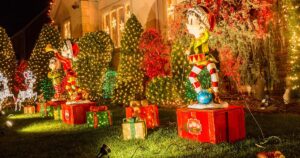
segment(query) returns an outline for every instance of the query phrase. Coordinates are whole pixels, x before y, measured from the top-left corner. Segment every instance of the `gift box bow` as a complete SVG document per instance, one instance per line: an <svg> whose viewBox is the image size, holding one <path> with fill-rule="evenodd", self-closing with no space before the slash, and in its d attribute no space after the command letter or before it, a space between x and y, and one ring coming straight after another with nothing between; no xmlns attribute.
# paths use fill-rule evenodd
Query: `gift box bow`
<svg viewBox="0 0 300 158"><path fill-rule="evenodd" d="M130 107L137 107L144 106L148 106L148 101L146 100L139 100L135 101L130 101Z"/></svg>
<svg viewBox="0 0 300 158"><path fill-rule="evenodd" d="M93 112L105 111L109 109L108 108L107 106L90 106L90 111Z"/></svg>

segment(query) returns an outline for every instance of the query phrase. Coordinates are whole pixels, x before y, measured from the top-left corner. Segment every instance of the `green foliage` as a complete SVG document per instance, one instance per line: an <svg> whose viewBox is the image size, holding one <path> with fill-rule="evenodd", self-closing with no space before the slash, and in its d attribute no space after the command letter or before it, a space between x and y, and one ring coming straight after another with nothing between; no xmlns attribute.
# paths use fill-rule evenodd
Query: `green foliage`
<svg viewBox="0 0 300 158"><path fill-rule="evenodd" d="M185 82L185 91L186 89L185 96L185 102L192 102L197 100L197 94L189 80L187 79ZM205 69L203 69L197 77L201 84L201 87L204 89L209 89L211 85L211 78L209 73L206 67Z"/></svg>
<svg viewBox="0 0 300 158"><path fill-rule="evenodd" d="M138 49L138 44L140 36L143 31L142 26L137 19L135 15L132 15L126 23L125 29L123 33L121 42L120 63L117 73L117 81L114 94L113 101L114 103L128 105L129 101L144 98L144 88L143 84L144 80L144 74L142 68L143 55Z"/></svg>
<svg viewBox="0 0 300 158"><path fill-rule="evenodd" d="M288 73L287 83L287 87L291 89L293 97L299 97L300 91L300 57L299 59L300 53L300 44L299 46L300 40L300 19L299 14L300 16L300 11L299 0L284 0L280 2L282 3L280 10L283 15L284 13L282 20L286 23L285 27L282 28L283 34L283 36L289 41L286 41L288 44L287 50L288 54L288 64L291 65L290 71Z"/></svg>
<svg viewBox="0 0 300 158"><path fill-rule="evenodd" d="M147 100L154 104L161 106L171 106L174 104L176 105L180 99L179 93L177 88L173 82L172 78L164 76L165 77L156 77L151 80L148 84L147 86L146 93Z"/></svg>
<svg viewBox="0 0 300 158"><path fill-rule="evenodd" d="M57 29L53 26L51 25L45 24L42 29L36 44L30 57L29 62L29 69L32 71L36 78L36 84L38 84L45 78L47 78L47 74L50 70L49 65L49 61L53 56L54 58L54 54L50 52L45 52L45 47L46 49L47 44L51 44L53 48L60 49L62 44L60 34Z"/></svg>
<svg viewBox="0 0 300 158"><path fill-rule="evenodd" d="M117 74L116 71L110 70L108 70L105 74L103 86L103 97L107 99L110 98L112 98L114 93L114 90L116 82L116 78Z"/></svg>
<svg viewBox="0 0 300 158"><path fill-rule="evenodd" d="M185 99L186 95L186 85L185 85L188 80L188 76L191 70L192 66L193 65L190 65L188 61L187 56L185 53L190 44L191 38L189 35L183 35L182 38L177 38L173 44L172 49L171 55L172 75L173 82L176 86L178 90L178 92L181 97L182 101L187 100Z"/></svg>
<svg viewBox="0 0 300 158"><path fill-rule="evenodd" d="M112 41L108 34L102 31L97 32L89 33L79 39L78 43L80 50L77 60L75 62L75 69L78 76L77 76L79 87L88 91L89 93L90 100L95 101L100 101L102 94L102 87L104 80L105 74L107 71L112 58L112 53L114 50L114 46Z"/></svg>
<svg viewBox="0 0 300 158"><path fill-rule="evenodd" d="M12 46L11 42L4 28L0 27L0 72L2 72L5 78L6 77L8 80L8 85L12 93L13 83L13 77L16 67L16 58L15 53Z"/></svg>
<svg viewBox="0 0 300 158"><path fill-rule="evenodd" d="M42 80L39 84L38 88L41 93L43 93L44 99L48 101L51 100L55 93L55 90L52 84L52 80L48 78L46 78Z"/></svg>

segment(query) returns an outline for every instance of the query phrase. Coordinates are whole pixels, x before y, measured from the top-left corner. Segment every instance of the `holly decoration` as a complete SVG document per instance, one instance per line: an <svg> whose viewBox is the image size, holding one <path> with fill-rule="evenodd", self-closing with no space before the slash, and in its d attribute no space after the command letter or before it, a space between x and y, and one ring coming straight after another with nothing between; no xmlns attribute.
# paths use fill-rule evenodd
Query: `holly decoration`
<svg viewBox="0 0 300 158"><path fill-rule="evenodd" d="M163 40L160 34L154 29L147 29L142 35L140 39L139 48L144 55L143 66L145 70L145 73L150 79L157 76L165 76L169 74L169 70L170 68L168 62L169 62L168 57L169 59L169 49L166 44L164 44Z"/></svg>
<svg viewBox="0 0 300 158"><path fill-rule="evenodd" d="M20 92L18 91L23 91L27 89L27 87L25 83L24 71L26 70L28 66L28 62L25 60L21 60L19 64L16 69L14 79L14 93L17 94Z"/></svg>

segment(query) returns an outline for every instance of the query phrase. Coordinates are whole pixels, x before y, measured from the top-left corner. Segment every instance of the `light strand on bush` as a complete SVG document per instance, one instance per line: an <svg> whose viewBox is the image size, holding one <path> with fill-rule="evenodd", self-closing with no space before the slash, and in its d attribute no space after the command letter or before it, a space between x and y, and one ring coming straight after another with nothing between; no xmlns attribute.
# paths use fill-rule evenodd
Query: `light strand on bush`
<svg viewBox="0 0 300 158"><path fill-rule="evenodd" d="M102 88L106 71L107 71L112 58L112 53L114 50L114 46L112 40L106 32L102 31L97 32L89 33L79 39L78 43L80 50L78 57L74 65L77 73L77 77L80 88L87 90L89 94L89 99L93 101L100 101L102 96Z"/></svg>
<svg viewBox="0 0 300 158"><path fill-rule="evenodd" d="M42 29L36 44L30 57L29 62L29 69L33 71L33 72L36 77L36 84L39 84L43 79L47 78L47 74L50 70L49 66L49 62L52 57L54 57L54 53L46 53L45 50L47 44L51 44L53 48L61 48L62 42L60 35L58 31L54 26L46 24L47 25L44 25Z"/></svg>
<svg viewBox="0 0 300 158"><path fill-rule="evenodd" d="M121 42L120 63L117 73L117 81L114 94L113 101L114 103L128 105L130 101L138 99L142 99L144 96L144 88L143 84L144 80L144 73L142 70L142 65L143 57L142 53L138 50L138 45L141 34L143 31L142 26L137 19L135 15L131 15L131 16L126 23L125 29L123 33Z"/></svg>
<svg viewBox="0 0 300 158"><path fill-rule="evenodd" d="M285 36L288 40L288 49L287 47L289 65L291 65L291 69L288 73L288 77L287 86L293 90L294 94L299 94L300 88L300 57L299 59L300 51L300 16L299 18L300 12L300 8L299 1L295 0L283 0L282 11L284 15L284 30L287 30Z"/></svg>
<svg viewBox="0 0 300 158"><path fill-rule="evenodd" d="M39 83L39 87L40 93L44 93L43 94L44 99L48 101L49 100L51 100L55 93L55 91L53 87L51 79L46 78L44 79Z"/></svg>
<svg viewBox="0 0 300 158"><path fill-rule="evenodd" d="M154 104L156 104L160 106L175 106L180 104L180 96L178 92L178 90L176 86L173 82L172 78L165 76L160 76L154 78L148 83L146 91L146 96L148 101Z"/></svg>
<svg viewBox="0 0 300 158"><path fill-rule="evenodd" d="M12 44L4 28L0 27L0 70L8 80L8 85L11 92L13 89L13 78L16 66L16 58L15 53L13 49Z"/></svg>
<svg viewBox="0 0 300 158"><path fill-rule="evenodd" d="M116 82L116 75L117 75L116 71L110 70L108 70L105 74L103 86L103 96L105 99L112 98L113 95Z"/></svg>

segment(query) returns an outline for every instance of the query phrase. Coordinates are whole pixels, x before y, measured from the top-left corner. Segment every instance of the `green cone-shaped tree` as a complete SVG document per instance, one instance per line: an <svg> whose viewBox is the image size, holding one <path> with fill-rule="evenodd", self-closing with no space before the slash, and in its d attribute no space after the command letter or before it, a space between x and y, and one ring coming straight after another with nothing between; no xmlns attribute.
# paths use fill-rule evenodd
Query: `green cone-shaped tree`
<svg viewBox="0 0 300 158"><path fill-rule="evenodd" d="M51 44L53 48L59 49L60 48L62 43L60 35L57 29L54 28L54 26L46 24L47 25L44 25L42 29L36 44L30 57L29 62L29 69L32 71L36 78L36 84L39 84L43 79L47 78L47 74L50 70L49 66L48 68L50 58L54 57L54 54L51 52L46 52L45 49L47 45L47 44Z"/></svg>
<svg viewBox="0 0 300 158"><path fill-rule="evenodd" d="M143 85L144 79L144 74L142 68L143 54L139 51L138 46L139 41L141 34L143 31L142 26L138 20L135 15L131 15L126 24L121 41L120 64L118 68L117 77L117 81L114 94L113 101L114 103L128 105L131 100L141 99L144 95L144 89Z"/></svg>
<svg viewBox="0 0 300 158"><path fill-rule="evenodd" d="M13 84L13 76L15 71L16 65L16 59L14 51L10 40L4 28L0 27L0 71L3 75L5 77L8 79L8 85L10 89L11 93L12 92Z"/></svg>

